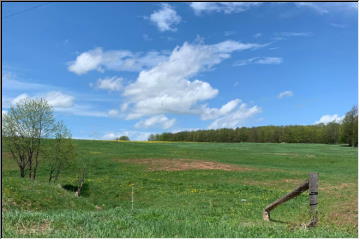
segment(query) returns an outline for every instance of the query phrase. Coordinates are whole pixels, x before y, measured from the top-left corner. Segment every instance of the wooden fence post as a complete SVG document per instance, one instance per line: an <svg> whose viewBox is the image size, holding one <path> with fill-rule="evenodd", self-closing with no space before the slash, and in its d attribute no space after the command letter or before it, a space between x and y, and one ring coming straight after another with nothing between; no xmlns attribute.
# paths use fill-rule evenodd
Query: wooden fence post
<svg viewBox="0 0 360 240"><path fill-rule="evenodd" d="M317 202L318 190L318 173L310 173L309 176L309 196L310 212L311 220L309 224L308 223L308 227L313 227L317 224L318 220L318 213L317 208L318 200Z"/></svg>

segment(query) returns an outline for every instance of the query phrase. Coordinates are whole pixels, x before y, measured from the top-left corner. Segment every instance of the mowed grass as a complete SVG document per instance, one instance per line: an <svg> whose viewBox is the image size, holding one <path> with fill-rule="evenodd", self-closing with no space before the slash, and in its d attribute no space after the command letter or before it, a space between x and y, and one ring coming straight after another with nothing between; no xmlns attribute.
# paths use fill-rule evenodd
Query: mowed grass
<svg viewBox="0 0 360 240"><path fill-rule="evenodd" d="M38 179L33 182L27 179L20 179L16 165L7 152L3 153L3 237L129 237L133 238L146 237L181 237L185 238L198 237L314 237L357 237L357 149L335 145L311 144L229 143L149 143L75 140L79 157L84 158L89 164L89 175L87 181L87 189L81 197L75 197L73 193L62 188L63 185L76 183L76 174L70 169L64 172L57 184L47 184L46 164L41 165ZM277 221L267 222L262 221L262 212L265 206L290 191L305 180L309 172L319 172L320 177L319 202L319 223L316 228L304 229L303 224L309 223L308 198L306 193L280 206L272 212L272 218ZM132 186L134 190L134 208L132 211L131 196ZM215 170L208 166L218 166ZM230 166L225 170L221 170L225 166Z"/></svg>

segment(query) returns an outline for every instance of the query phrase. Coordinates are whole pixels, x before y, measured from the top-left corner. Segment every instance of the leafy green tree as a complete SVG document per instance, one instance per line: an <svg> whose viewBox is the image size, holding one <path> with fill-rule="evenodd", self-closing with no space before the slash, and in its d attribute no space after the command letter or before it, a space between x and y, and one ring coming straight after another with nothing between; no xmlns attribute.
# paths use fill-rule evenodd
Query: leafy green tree
<svg viewBox="0 0 360 240"><path fill-rule="evenodd" d="M42 140L54 136L55 122L53 115L52 109L44 99L26 99L21 102L11 107L7 114L3 115L3 120L2 131L4 139L4 143L11 153L13 159L17 162L20 172L20 177L25 177L26 171L28 172L30 178L35 179L39 163L39 157L41 150Z"/></svg>
<svg viewBox="0 0 360 240"><path fill-rule="evenodd" d="M130 141L129 137L127 136L122 136L118 138L116 138L116 140L129 141Z"/></svg>
<svg viewBox="0 0 360 240"><path fill-rule="evenodd" d="M357 106L355 106L348 112L347 112L342 122L341 130L342 140L350 146L354 146L352 147L358 146L358 110Z"/></svg>

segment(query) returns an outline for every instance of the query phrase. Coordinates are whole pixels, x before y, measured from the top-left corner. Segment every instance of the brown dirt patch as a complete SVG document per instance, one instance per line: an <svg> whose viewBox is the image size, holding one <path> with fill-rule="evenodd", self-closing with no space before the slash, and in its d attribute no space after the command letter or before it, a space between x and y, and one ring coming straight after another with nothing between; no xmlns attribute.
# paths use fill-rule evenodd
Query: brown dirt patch
<svg viewBox="0 0 360 240"><path fill-rule="evenodd" d="M263 181L251 180L247 180L246 179L245 184L257 186L279 187L286 189L287 188L294 188L305 181L305 179L282 179L278 180L269 180Z"/></svg>
<svg viewBox="0 0 360 240"><path fill-rule="evenodd" d="M205 161L201 160L179 159L125 159L118 161L129 163L144 165L148 166L148 170L153 171L159 170L172 171L197 170L195 169L208 170L214 170L235 171L242 171L253 170L255 169L240 166L232 164L226 164L217 162Z"/></svg>
<svg viewBox="0 0 360 240"><path fill-rule="evenodd" d="M343 183L335 184L321 183L320 181L319 190L324 191L330 192L333 194L340 194L345 190L352 190L356 191L357 187L357 184L355 183Z"/></svg>
<svg viewBox="0 0 360 240"><path fill-rule="evenodd" d="M285 156L291 156L295 157L300 156L298 154L294 153L273 153L274 155Z"/></svg>
<svg viewBox="0 0 360 240"><path fill-rule="evenodd" d="M44 221L44 222L34 225L29 226L21 225L17 230L19 234L24 235L40 233L44 233L50 231L51 229L51 225L49 221Z"/></svg>
<svg viewBox="0 0 360 240"><path fill-rule="evenodd" d="M328 216L326 217L330 220L329 221L334 223L338 225L352 225L357 226L358 220L358 212L357 207L358 202L356 197L352 199L343 201L335 206L334 207L335 210L330 212Z"/></svg>

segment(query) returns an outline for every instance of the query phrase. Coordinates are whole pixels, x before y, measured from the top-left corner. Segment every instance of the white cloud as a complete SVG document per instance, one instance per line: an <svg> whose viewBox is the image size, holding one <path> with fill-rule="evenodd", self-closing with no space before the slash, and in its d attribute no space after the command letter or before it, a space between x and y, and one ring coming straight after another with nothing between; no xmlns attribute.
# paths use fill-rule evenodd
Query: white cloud
<svg viewBox="0 0 360 240"><path fill-rule="evenodd" d="M30 96L25 93L23 93L14 98L11 102L12 105L15 105L20 103L26 99L30 98L28 97Z"/></svg>
<svg viewBox="0 0 360 240"><path fill-rule="evenodd" d="M288 90L286 91L282 91L284 92L279 93L277 97L280 99L284 98L285 97L290 97L294 95L292 91Z"/></svg>
<svg viewBox="0 0 360 240"><path fill-rule="evenodd" d="M339 116L336 114L332 115L323 115L319 120L314 123L315 124L321 124L319 123L327 124L331 122L333 122L340 123L344 118L344 116Z"/></svg>
<svg viewBox="0 0 360 240"><path fill-rule="evenodd" d="M128 109L129 103L124 103L120 106L122 107L120 108L122 112L124 112Z"/></svg>
<svg viewBox="0 0 360 240"><path fill-rule="evenodd" d="M226 14L242 12L254 7L260 6L263 3L259 2L194 2L190 3L190 6L194 11L196 15L202 14L203 12L207 13L214 12L222 12Z"/></svg>
<svg viewBox="0 0 360 240"><path fill-rule="evenodd" d="M4 89L15 90L42 90L46 89L48 90L55 87L49 85L41 84L38 83L21 81L17 79L15 74L11 72L5 72L2 76L2 85Z"/></svg>
<svg viewBox="0 0 360 240"><path fill-rule="evenodd" d="M247 104L243 103L240 106L236 108L236 110L218 118L211 123L208 128L212 129L225 128L232 128L239 127L248 120L248 119L261 112L261 108L257 106L249 107Z"/></svg>
<svg viewBox="0 0 360 240"><path fill-rule="evenodd" d="M93 109L91 105L83 105L75 104L74 106L65 108L59 107L55 108L54 110L58 112L67 113L73 115L79 116L98 117L107 117L110 115L106 112L95 110Z"/></svg>
<svg viewBox="0 0 360 240"><path fill-rule="evenodd" d="M62 93L58 91L54 91L47 93L44 97L47 101L49 105L54 107L57 108L57 107L62 108L67 108L73 106L74 98L73 96L67 95Z"/></svg>
<svg viewBox="0 0 360 240"><path fill-rule="evenodd" d="M352 12L356 13L357 11L357 3L351 2L334 2L330 3L330 2L325 3L315 2L298 2L294 4L298 7L305 7L314 11L322 15L323 14L327 14L331 12Z"/></svg>
<svg viewBox="0 0 360 240"><path fill-rule="evenodd" d="M144 116L165 114L166 113L193 114L201 114L198 103L212 98L218 94L218 90L213 88L209 83L198 80L190 80L199 72L211 69L215 65L230 57L232 52L237 51L257 48L263 45L249 43L249 44L232 41L226 41L211 45L185 43L181 46L175 48L167 60L149 70L140 72L139 76L135 82L125 87L123 94L126 97L128 106L131 105L127 119L136 119Z"/></svg>
<svg viewBox="0 0 360 240"><path fill-rule="evenodd" d="M119 113L119 111L115 109L112 109L108 111L108 115L111 116L117 116Z"/></svg>
<svg viewBox="0 0 360 240"><path fill-rule="evenodd" d="M97 83L95 85L96 88L101 89L112 91L118 91L122 89L122 86L123 78L113 76L115 77L111 77L98 79Z"/></svg>
<svg viewBox="0 0 360 240"><path fill-rule="evenodd" d="M253 58L247 59L238 61L234 63L234 66L242 66L250 64L279 64L283 62L283 59L279 57L255 57Z"/></svg>
<svg viewBox="0 0 360 240"><path fill-rule="evenodd" d="M111 132L106 134L102 137L102 139L111 140L115 140L113 139L117 138L118 135L114 134L116 133Z"/></svg>
<svg viewBox="0 0 360 240"><path fill-rule="evenodd" d="M176 31L175 25L179 24L181 22L181 18L176 12L169 4L163 3L161 9L152 13L149 18L154 24L156 24L160 31Z"/></svg>
<svg viewBox="0 0 360 240"><path fill-rule="evenodd" d="M117 50L103 51L102 48L95 48L95 49L84 52L77 56L76 60L69 63L68 70L75 73L79 75L84 74L88 72L93 70L102 71L106 70L125 71L139 71L153 67L163 61L167 58L166 54L155 51L151 51L147 53L133 53L127 50Z"/></svg>
<svg viewBox="0 0 360 240"><path fill-rule="evenodd" d="M164 115L157 115L141 121L135 124L136 129L137 128L147 128L156 126L160 126L161 128L166 129L171 128L175 123L176 119L170 119L168 118Z"/></svg>
<svg viewBox="0 0 360 240"><path fill-rule="evenodd" d="M74 98L74 97L63 93L58 91L52 91L42 95L30 97L27 93L23 93L14 98L10 103L14 105L20 103L24 100L26 99L43 98L47 101L49 105L55 108L68 108L73 106Z"/></svg>
<svg viewBox="0 0 360 240"><path fill-rule="evenodd" d="M240 99L235 99L233 100L232 100L227 103L220 108L208 108L207 106L203 106L202 111L202 116L201 116L203 120L214 119L227 114L233 111L238 105L241 101Z"/></svg>
<svg viewBox="0 0 360 240"><path fill-rule="evenodd" d="M278 36L285 37L305 37L310 36L313 34L309 32L280 32L275 34Z"/></svg>
<svg viewBox="0 0 360 240"><path fill-rule="evenodd" d="M309 32L276 32L272 38L275 41L285 40L289 38L296 37L309 37L313 35L313 33Z"/></svg>

